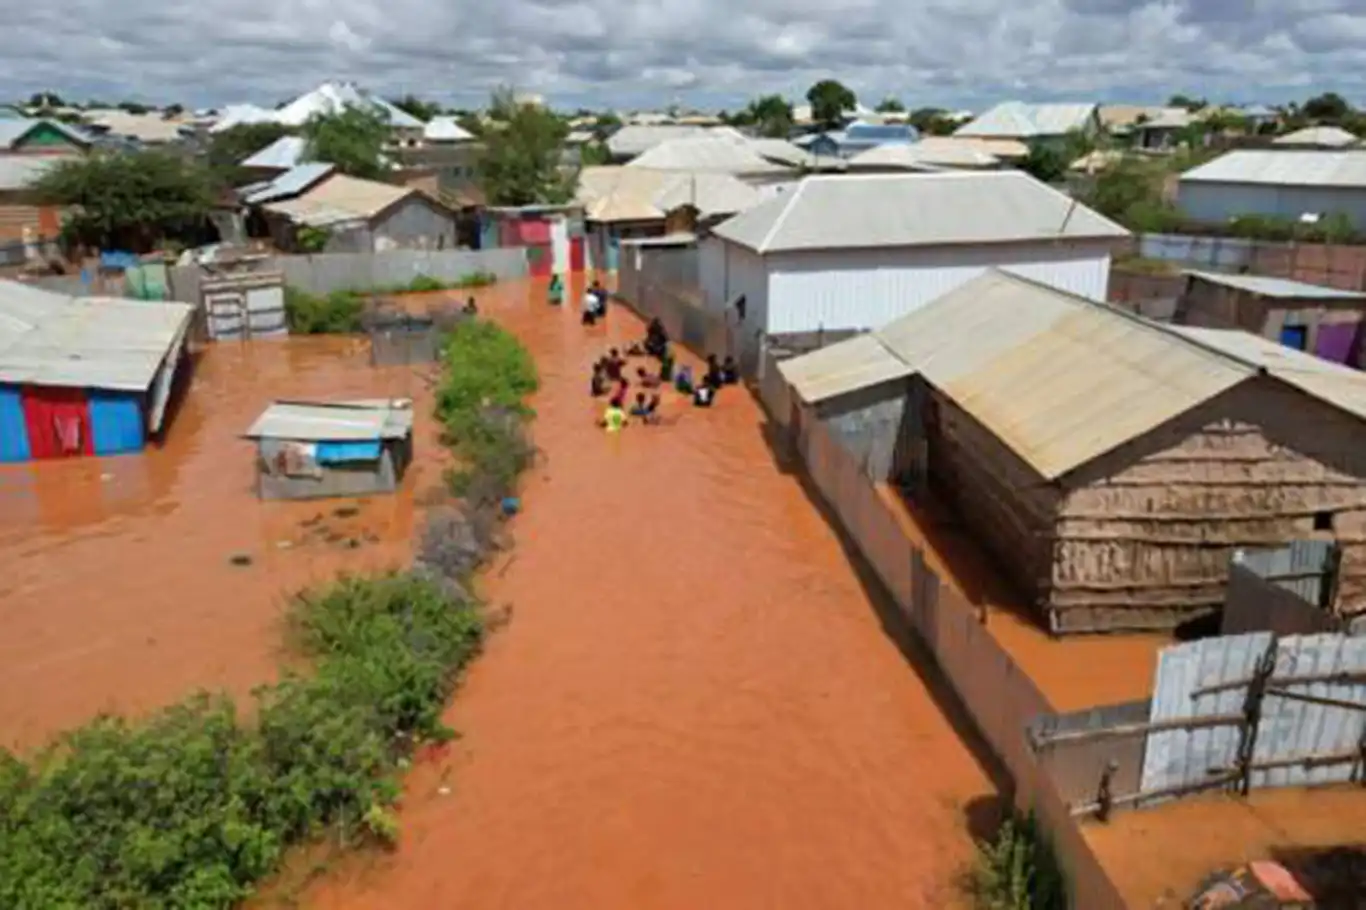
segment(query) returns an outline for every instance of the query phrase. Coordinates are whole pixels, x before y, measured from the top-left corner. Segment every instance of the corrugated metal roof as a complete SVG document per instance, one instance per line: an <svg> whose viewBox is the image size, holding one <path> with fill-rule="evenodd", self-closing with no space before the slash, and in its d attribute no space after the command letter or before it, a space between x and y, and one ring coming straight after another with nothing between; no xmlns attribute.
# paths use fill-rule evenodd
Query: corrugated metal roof
<svg viewBox="0 0 1366 910"><path fill-rule="evenodd" d="M20 139L40 126L45 125L57 131L75 143L81 145L90 145L95 139L83 131L57 120L46 119L10 118L0 118L0 149L11 149Z"/></svg>
<svg viewBox="0 0 1366 910"><path fill-rule="evenodd" d="M1336 151L1260 150L1239 150L1230 152L1180 175L1180 182L1202 182L1357 188L1366 187L1366 150Z"/></svg>
<svg viewBox="0 0 1366 910"><path fill-rule="evenodd" d="M998 167L1002 161L970 140L949 140L935 143L925 142L906 145L898 144L879 145L855 155L849 162L850 167L897 167L914 170L949 168L978 169Z"/></svg>
<svg viewBox="0 0 1366 910"><path fill-rule="evenodd" d="M1098 107L1093 103L1062 103L1032 104L1016 101L1007 101L995 106L956 130L953 135L971 137L1031 138L1062 135L1074 129L1083 129Z"/></svg>
<svg viewBox="0 0 1366 910"><path fill-rule="evenodd" d="M276 111L251 104L236 104L226 106L209 129L210 133L220 133L241 125L275 122Z"/></svg>
<svg viewBox="0 0 1366 910"><path fill-rule="evenodd" d="M791 167L801 167L813 164L813 155L787 140L778 138L749 138L745 140L753 151L763 158L773 162Z"/></svg>
<svg viewBox="0 0 1366 910"><path fill-rule="evenodd" d="M258 205L299 195L333 173L335 169L333 165L319 162L309 162L294 167L262 185L254 185L239 191L244 203L251 205Z"/></svg>
<svg viewBox="0 0 1366 910"><path fill-rule="evenodd" d="M657 144L630 161L627 167L644 167L661 170L679 170L721 173L737 175L782 173L791 169L773 163L763 157L747 143L722 135L703 135L673 139Z"/></svg>
<svg viewBox="0 0 1366 910"><path fill-rule="evenodd" d="M871 333L853 337L802 356L782 361L778 365L778 370L802 400L813 404L850 392L913 375L914 371L885 347Z"/></svg>
<svg viewBox="0 0 1366 910"><path fill-rule="evenodd" d="M1325 300L1357 300L1366 299L1366 293L1312 284L1288 279L1246 274L1231 274L1189 270L1185 274L1216 284L1274 298L1320 299Z"/></svg>
<svg viewBox="0 0 1366 910"><path fill-rule="evenodd" d="M194 307L184 303L135 301L100 297L71 298L6 281L0 283L0 382L68 387L82 387L139 391L149 388L164 358L188 324Z"/></svg>
<svg viewBox="0 0 1366 910"><path fill-rule="evenodd" d="M348 107L375 110L387 116L390 127L405 129L420 129L424 126L423 122L380 97L350 82L325 82L317 88L300 96L277 110L275 121L287 126L300 126L316 115L327 115L340 113Z"/></svg>
<svg viewBox="0 0 1366 910"><path fill-rule="evenodd" d="M606 144L610 153L617 157L629 157L639 155L666 141L684 137L704 135L706 127L691 125L667 124L652 125L638 124L630 124L622 127L607 139Z"/></svg>
<svg viewBox="0 0 1366 910"><path fill-rule="evenodd" d="M367 221L411 195L421 195L418 190L356 178L343 174L334 174L323 182L306 191L296 198L268 204L262 207L267 211L285 216L298 223L319 226L350 221Z"/></svg>
<svg viewBox="0 0 1366 910"><path fill-rule="evenodd" d="M735 213L759 204L766 197L759 190L727 174L668 171L626 166L587 167L581 172L577 197L585 206L585 217L590 220L608 223L626 221L659 219L683 204L693 204L703 216Z"/></svg>
<svg viewBox="0 0 1366 910"><path fill-rule="evenodd" d="M0 155L0 190L11 191L23 189L62 161L79 160L73 156L49 155Z"/></svg>
<svg viewBox="0 0 1366 910"><path fill-rule="evenodd" d="M1024 173L1014 170L923 174L812 176L802 181L795 191L764 203L718 225L713 234L760 253L815 250L993 243L1051 239L1127 237L1128 230Z"/></svg>
<svg viewBox="0 0 1366 910"><path fill-rule="evenodd" d="M450 116L439 116L431 119L423 128L424 140L435 142L457 142L474 140L474 135L460 126L457 118Z"/></svg>
<svg viewBox="0 0 1366 910"><path fill-rule="evenodd" d="M282 169L292 168L299 164L306 150L306 139L296 136L283 136L264 148L243 160L240 165L247 167Z"/></svg>
<svg viewBox="0 0 1366 910"><path fill-rule="evenodd" d="M412 402L406 399L370 400L328 402L312 401L284 401L273 403L261 414L243 436L252 439L264 438L307 441L362 441L405 438L412 431L413 419Z"/></svg>
<svg viewBox="0 0 1366 910"><path fill-rule="evenodd" d="M1298 130L1276 138L1272 141L1274 145L1285 146L1302 146L1331 148L1352 146L1360 143L1360 137L1337 126L1316 126Z"/></svg>

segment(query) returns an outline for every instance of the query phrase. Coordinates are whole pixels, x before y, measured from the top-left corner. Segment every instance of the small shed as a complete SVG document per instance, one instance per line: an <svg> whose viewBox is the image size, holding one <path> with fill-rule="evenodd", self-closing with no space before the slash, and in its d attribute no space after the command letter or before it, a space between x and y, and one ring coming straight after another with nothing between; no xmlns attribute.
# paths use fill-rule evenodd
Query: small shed
<svg viewBox="0 0 1366 910"><path fill-rule="evenodd" d="M257 443L258 496L263 499L298 499L357 496L395 492L413 458L413 413L411 399L376 399L348 401L278 401L267 408L244 435Z"/></svg>
<svg viewBox="0 0 1366 910"><path fill-rule="evenodd" d="M1363 315L1366 311L1366 293L1265 276L1188 271L1182 295L1178 301L1174 321L1179 324L1210 328L1240 329L1334 362L1361 366L1361 331Z"/></svg>
<svg viewBox="0 0 1366 910"><path fill-rule="evenodd" d="M429 363L437 360L440 350L440 331L433 316L413 314L394 309L376 312L366 320L366 331L370 341L371 365L377 367Z"/></svg>
<svg viewBox="0 0 1366 910"><path fill-rule="evenodd" d="M1301 538L1334 543L1343 556L1327 609L1343 620L1366 612L1366 375L1242 332L1161 324L1005 271L991 270L881 329L778 364L796 403L795 426L818 419L863 463L870 477L903 482L948 501L1056 634L1169 628L1222 609L1231 558L1238 550L1280 546Z"/></svg>
<svg viewBox="0 0 1366 910"><path fill-rule="evenodd" d="M322 252L380 252L395 249L456 249L457 214L443 203L419 190L333 173L294 197L262 204L258 209L264 216L275 244L282 249L297 249L300 245L300 234L307 229L325 232L326 238Z"/></svg>

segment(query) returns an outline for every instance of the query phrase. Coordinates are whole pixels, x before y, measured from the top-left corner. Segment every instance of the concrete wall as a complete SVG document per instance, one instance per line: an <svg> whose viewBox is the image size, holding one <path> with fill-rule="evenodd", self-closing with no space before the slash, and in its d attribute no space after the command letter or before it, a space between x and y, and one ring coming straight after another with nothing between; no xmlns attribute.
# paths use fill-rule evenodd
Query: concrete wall
<svg viewBox="0 0 1366 910"><path fill-rule="evenodd" d="M895 473L899 443L904 434L904 424L907 414L908 384L906 380L898 380L858 390L820 403L816 409L817 416L824 422L835 440L863 466L867 476L877 480L890 479Z"/></svg>
<svg viewBox="0 0 1366 910"><path fill-rule="evenodd" d="M273 257L262 262L261 270L278 270L284 272L286 284L317 294L325 294L337 290L391 287L409 283L419 275L451 281L476 272L494 273L500 280L514 280L527 276L526 251L520 247L478 251L460 250L433 251L399 250L379 253L323 254ZM171 299L198 303L200 270L198 266L179 266L169 269Z"/></svg>

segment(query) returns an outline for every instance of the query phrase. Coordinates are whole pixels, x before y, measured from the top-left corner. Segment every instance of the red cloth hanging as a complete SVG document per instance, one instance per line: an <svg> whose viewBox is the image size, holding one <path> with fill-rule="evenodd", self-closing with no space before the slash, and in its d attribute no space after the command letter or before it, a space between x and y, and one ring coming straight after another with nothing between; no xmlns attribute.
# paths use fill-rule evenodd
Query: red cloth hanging
<svg viewBox="0 0 1366 910"><path fill-rule="evenodd" d="M81 389L32 386L25 386L21 394L31 456L35 459L49 459L93 454L93 437L85 392Z"/></svg>

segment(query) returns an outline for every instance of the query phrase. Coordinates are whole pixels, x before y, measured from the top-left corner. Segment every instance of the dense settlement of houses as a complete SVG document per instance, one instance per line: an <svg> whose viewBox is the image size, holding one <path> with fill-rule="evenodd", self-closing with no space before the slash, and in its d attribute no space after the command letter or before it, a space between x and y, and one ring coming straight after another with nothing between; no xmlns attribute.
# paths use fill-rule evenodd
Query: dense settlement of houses
<svg viewBox="0 0 1366 910"><path fill-rule="evenodd" d="M612 164L580 168L573 204L504 210L482 207L470 179L478 141L448 117L424 123L349 84L328 84L276 110L235 105L213 120L158 127L139 137L147 145L254 122L304 123L311 115L352 104L381 105L392 118L394 182L361 181L304 158L303 141L289 135L243 160L253 182L238 188L224 223L287 250L297 248L302 227L326 228L329 252L526 246L532 275L593 270L647 277L668 262L684 263L662 283L692 286L691 300L725 326L729 352L782 388L790 426L822 424L875 476L949 504L1027 598L1039 625L1055 635L1165 631L1220 610L1232 564L1245 549L1325 540L1334 550L1333 582L1319 604L1324 629L1361 630L1366 620L1366 375L1357 370L1366 293L1248 274L1192 271L1170 323L1159 323L1105 303L1113 257L1133 240L1126 229L1014 167L1039 145L1063 147L1072 133L1127 133L1136 149L1163 155L1192 120L1185 110L1007 102L963 123L951 137L923 137L899 118L854 112L844 130L764 140L706 120L628 123L605 141ZM8 281L0 287L0 461L135 451L161 429L194 320L194 306L55 296ZM1295 219L1337 213L1366 228L1366 153L1341 129L1317 127L1224 155L1181 176L1176 200L1194 220L1216 222L1247 213ZM299 462L310 471L306 490L392 490L411 458L411 416L401 402L281 402L251 428L264 464ZM1 229L23 241L50 234L59 214L27 207L22 188L51 161L101 144L93 131L20 115L0 121ZM261 478L262 496L298 496L301 474L286 470ZM334 466L362 454L372 469L363 477L339 474ZM110 114L105 133L134 134L136 126Z"/></svg>

